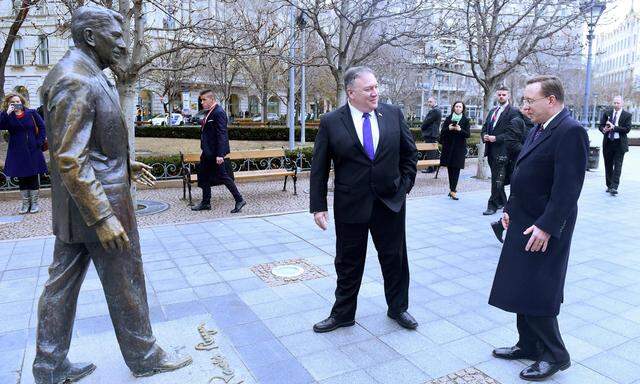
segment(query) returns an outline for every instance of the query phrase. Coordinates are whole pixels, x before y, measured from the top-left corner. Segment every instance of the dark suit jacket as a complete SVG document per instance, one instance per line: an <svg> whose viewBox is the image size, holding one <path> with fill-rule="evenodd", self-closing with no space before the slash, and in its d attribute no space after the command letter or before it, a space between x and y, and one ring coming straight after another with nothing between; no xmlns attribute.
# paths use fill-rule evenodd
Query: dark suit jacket
<svg viewBox="0 0 640 384"><path fill-rule="evenodd" d="M406 195L412 189L416 175L417 151L413 138L401 112L397 107L381 103L375 111L380 133L379 141L373 161L368 158L357 136L348 104L322 116L315 141L310 180L310 212L327 211L327 184L332 161L335 175L334 214L336 222L351 223L364 223L370 220L374 201L378 199L395 212L400 212L405 202Z"/></svg>
<svg viewBox="0 0 640 384"><path fill-rule="evenodd" d="M51 175L53 232L60 240L70 243L99 241L95 232L95 225L110 216L115 214L127 232L137 231L135 213L130 192L130 171L128 133L116 90L93 60L79 49L71 48L46 76L42 89L42 97L51 159L50 166Z"/></svg>
<svg viewBox="0 0 640 384"><path fill-rule="evenodd" d="M201 132L201 147L202 151L200 164L198 168L198 182L199 186L214 185L219 184L220 178L224 176L221 172L226 172L225 166L219 166L216 162L216 157L225 157L230 151L227 127L227 116L223 108L218 103L206 117Z"/></svg>
<svg viewBox="0 0 640 384"><path fill-rule="evenodd" d="M424 139L428 138L435 139L438 137L440 130L440 126L442 118L442 113L437 105L430 110L424 120L421 127L422 135Z"/></svg>
<svg viewBox="0 0 640 384"><path fill-rule="evenodd" d="M520 113L518 116L513 118L508 126L505 135L505 143L506 151L510 161L516 161L525 141L530 129L535 125L525 116Z"/></svg>
<svg viewBox="0 0 640 384"><path fill-rule="evenodd" d="M570 116L570 112L565 108L534 141L535 129L531 130L517 161L512 177L510 197L504 209L511 218L497 268L489 303L507 311L536 316L557 316L561 304L572 235L577 215L577 204L585 176L589 145L587 134L581 124ZM546 251L532 253L524 250L531 235L523 235L524 230L534 224L551 235Z"/></svg>
<svg viewBox="0 0 640 384"><path fill-rule="evenodd" d="M481 138L486 134L496 136L496 141L492 143L485 143L485 156L496 158L499 156L506 156L505 136L508 127L511 123L511 120L519 115L519 111L509 103L496 122L496 123L492 130L491 124L492 118L496 110L495 106L488 114L482 129Z"/></svg>
<svg viewBox="0 0 640 384"><path fill-rule="evenodd" d="M439 141L442 145L442 149L440 159L440 165L455 168L463 169L465 164L465 159L467 150L466 141L470 136L470 128L469 119L464 115L458 123L462 131L457 131L449 130L452 115L450 114L442 124L442 128Z"/></svg>
<svg viewBox="0 0 640 384"><path fill-rule="evenodd" d="M632 120L632 116L629 112L622 110L618 119L618 125L614 127L613 131L619 133L620 138L617 140L611 141L603 131L606 126L607 121L613 118L613 109L603 113L600 123L599 129L603 134L603 149L612 145L619 145L619 149L625 152L628 152L628 139L627 134L630 132Z"/></svg>

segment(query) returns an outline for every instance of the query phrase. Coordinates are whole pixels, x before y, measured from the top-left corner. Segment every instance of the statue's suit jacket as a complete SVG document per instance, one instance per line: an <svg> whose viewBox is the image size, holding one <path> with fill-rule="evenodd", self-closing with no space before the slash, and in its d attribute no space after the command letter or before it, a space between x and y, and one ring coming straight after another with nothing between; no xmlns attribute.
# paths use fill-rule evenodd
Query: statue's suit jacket
<svg viewBox="0 0 640 384"><path fill-rule="evenodd" d="M110 216L115 215L128 233L137 230L134 209L130 192L130 167L127 129L116 90L93 60L79 49L71 48L47 76L41 89L51 158L52 206L53 231L57 238L68 243L81 243L98 241L95 229L96 225Z"/></svg>

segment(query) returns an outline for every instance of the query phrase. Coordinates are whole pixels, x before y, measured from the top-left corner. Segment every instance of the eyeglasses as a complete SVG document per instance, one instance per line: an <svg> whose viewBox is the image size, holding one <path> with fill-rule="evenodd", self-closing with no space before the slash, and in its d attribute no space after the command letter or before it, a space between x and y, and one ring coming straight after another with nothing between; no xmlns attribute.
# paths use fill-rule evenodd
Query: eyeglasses
<svg viewBox="0 0 640 384"><path fill-rule="evenodd" d="M551 96L552 95L548 96L547 96L536 99L523 98L522 101L523 105L531 105L536 102L540 100L545 99Z"/></svg>

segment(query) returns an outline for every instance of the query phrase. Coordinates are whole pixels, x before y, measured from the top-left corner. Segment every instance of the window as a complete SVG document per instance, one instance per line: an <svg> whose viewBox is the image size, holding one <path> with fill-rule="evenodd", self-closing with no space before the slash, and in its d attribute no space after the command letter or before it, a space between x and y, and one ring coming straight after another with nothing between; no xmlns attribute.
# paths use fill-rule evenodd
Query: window
<svg viewBox="0 0 640 384"><path fill-rule="evenodd" d="M24 51L22 39L20 36L16 36L16 37L13 44L14 54L14 64L20 66L24 65Z"/></svg>
<svg viewBox="0 0 640 384"><path fill-rule="evenodd" d="M49 65L49 58L48 37L45 35L40 35L39 38L39 64L44 65Z"/></svg>

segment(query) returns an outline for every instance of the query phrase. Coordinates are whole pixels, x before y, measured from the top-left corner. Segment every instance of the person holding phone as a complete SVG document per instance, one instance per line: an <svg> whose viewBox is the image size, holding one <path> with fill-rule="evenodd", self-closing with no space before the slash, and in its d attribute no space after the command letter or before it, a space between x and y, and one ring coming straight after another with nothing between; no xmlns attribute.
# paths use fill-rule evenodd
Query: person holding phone
<svg viewBox="0 0 640 384"><path fill-rule="evenodd" d="M39 196L39 175L48 172L43 152L46 141L46 134L44 121L35 110L26 108L28 104L26 99L22 95L15 93L10 93L3 100L0 116L0 130L7 130L9 133L8 148L4 171L7 177L17 177L22 201L19 211L20 214L33 213L39 212L40 208L38 200Z"/></svg>
<svg viewBox="0 0 640 384"><path fill-rule="evenodd" d="M605 166L606 191L613 196L617 195L619 186L622 166L625 153L628 152L628 139L627 134L631 131L632 115L627 111L623 110L623 106L624 102L622 96L618 95L613 98L613 108L606 111L603 115L599 125L599 129L603 135L603 155Z"/></svg>
<svg viewBox="0 0 640 384"><path fill-rule="evenodd" d="M442 123L439 141L442 145L440 160L440 165L447 167L450 191L448 195L452 200L458 200L457 193L457 187L460 171L465 166L466 146L466 141L470 136L470 130L469 119L465 116L466 106L462 101L456 101L453 105L451 114Z"/></svg>

